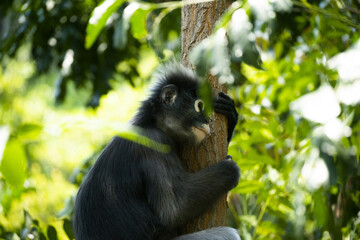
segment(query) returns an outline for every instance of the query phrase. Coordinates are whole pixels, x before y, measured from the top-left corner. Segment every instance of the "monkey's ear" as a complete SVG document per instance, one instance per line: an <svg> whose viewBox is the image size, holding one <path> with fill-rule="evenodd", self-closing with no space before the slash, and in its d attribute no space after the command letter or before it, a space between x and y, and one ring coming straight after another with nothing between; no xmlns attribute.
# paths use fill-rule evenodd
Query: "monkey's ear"
<svg viewBox="0 0 360 240"><path fill-rule="evenodd" d="M175 100L177 95L177 86L173 84L171 84L164 86L162 89L161 96L162 102L167 103L165 104L170 104L174 103Z"/></svg>

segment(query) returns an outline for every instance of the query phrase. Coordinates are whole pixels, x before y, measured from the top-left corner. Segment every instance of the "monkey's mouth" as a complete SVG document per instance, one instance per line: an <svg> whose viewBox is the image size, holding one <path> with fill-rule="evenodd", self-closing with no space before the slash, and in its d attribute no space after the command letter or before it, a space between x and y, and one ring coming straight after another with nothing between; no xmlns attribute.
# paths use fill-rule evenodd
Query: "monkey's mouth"
<svg viewBox="0 0 360 240"><path fill-rule="evenodd" d="M208 124L203 124L202 127L195 126L197 127L192 127L192 130L196 138L197 142L201 142L206 136L207 135L210 133L210 129Z"/></svg>
<svg viewBox="0 0 360 240"><path fill-rule="evenodd" d="M206 135L208 135L210 133L210 129L208 124L203 124L202 127L193 127L201 131Z"/></svg>

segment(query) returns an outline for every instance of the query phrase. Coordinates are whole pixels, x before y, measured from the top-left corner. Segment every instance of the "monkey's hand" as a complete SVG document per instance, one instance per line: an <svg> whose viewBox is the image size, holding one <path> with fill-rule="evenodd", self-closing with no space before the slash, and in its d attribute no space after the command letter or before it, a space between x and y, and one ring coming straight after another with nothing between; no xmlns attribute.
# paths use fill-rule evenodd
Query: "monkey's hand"
<svg viewBox="0 0 360 240"><path fill-rule="evenodd" d="M230 177L231 179L231 189L237 186L238 183L241 175L240 170L240 169L236 163L235 163L230 155L229 155L221 162L224 164L230 169L229 173L227 177Z"/></svg>
<svg viewBox="0 0 360 240"><path fill-rule="evenodd" d="M215 99L214 104L214 112L222 114L226 116L228 120L228 141L229 143L232 137L233 133L233 132L238 120L238 113L236 110L234 102L229 96L222 92L220 92L218 98Z"/></svg>

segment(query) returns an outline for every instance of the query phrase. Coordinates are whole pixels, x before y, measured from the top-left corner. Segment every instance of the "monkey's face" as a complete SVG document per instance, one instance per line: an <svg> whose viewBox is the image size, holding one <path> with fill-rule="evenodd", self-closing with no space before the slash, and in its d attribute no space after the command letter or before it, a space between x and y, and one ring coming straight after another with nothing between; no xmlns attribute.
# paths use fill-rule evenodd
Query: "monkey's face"
<svg viewBox="0 0 360 240"><path fill-rule="evenodd" d="M157 120L157 125L169 136L176 142L186 142L192 144L197 144L203 141L204 139L210 132L208 120L204 113L204 102L196 96L196 91L178 90L175 85L166 85L163 89L161 94L162 102L162 107L160 116Z"/></svg>
<svg viewBox="0 0 360 240"><path fill-rule="evenodd" d="M194 102L194 106L191 110L193 114L189 113L190 117L192 114L192 119L194 120L190 123L192 132L195 137L196 143L199 143L203 141L206 136L210 133L210 129L207 118L205 117L204 110L205 106L203 101L200 99L196 99ZM195 112L192 111L195 110Z"/></svg>

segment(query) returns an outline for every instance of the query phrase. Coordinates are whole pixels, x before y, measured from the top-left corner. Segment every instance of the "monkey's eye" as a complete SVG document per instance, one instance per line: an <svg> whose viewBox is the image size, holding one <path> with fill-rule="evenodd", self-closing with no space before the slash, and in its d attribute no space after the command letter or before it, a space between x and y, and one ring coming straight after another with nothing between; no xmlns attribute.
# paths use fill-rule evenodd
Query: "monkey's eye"
<svg viewBox="0 0 360 240"><path fill-rule="evenodd" d="M201 99L197 99L194 104L194 107L197 113L198 112L204 111L205 106L204 103Z"/></svg>

